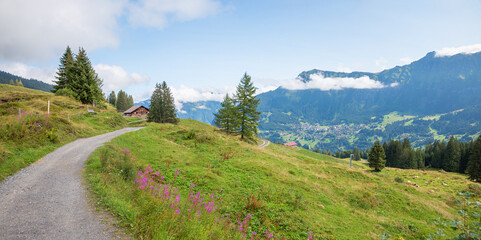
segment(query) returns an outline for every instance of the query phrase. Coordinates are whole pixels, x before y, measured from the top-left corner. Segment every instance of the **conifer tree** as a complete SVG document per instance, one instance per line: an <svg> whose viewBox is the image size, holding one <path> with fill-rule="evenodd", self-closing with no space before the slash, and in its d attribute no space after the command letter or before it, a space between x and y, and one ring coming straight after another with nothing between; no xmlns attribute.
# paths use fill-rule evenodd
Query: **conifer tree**
<svg viewBox="0 0 481 240"><path fill-rule="evenodd" d="M74 60L69 46L60 61L61 62L57 73L57 81L53 91L55 92L61 89L70 89L74 94L75 98L85 104L102 101L104 98L103 94L101 90L102 85L102 81L95 72L87 56L86 51L81 47Z"/></svg>
<svg viewBox="0 0 481 240"><path fill-rule="evenodd" d="M108 101L111 105L116 106L116 104L117 100L116 95L114 91L112 91L108 97Z"/></svg>
<svg viewBox="0 0 481 240"><path fill-rule="evenodd" d="M126 93L122 90L121 89L118 93L117 98L116 107L118 111L124 111L128 109L128 101Z"/></svg>
<svg viewBox="0 0 481 240"><path fill-rule="evenodd" d="M175 111L175 103L174 98L169 87L167 85L165 81L163 81L161 88L162 89L163 101L162 103L163 107L164 118L162 122L165 123L177 123L178 121Z"/></svg>
<svg viewBox="0 0 481 240"><path fill-rule="evenodd" d="M57 74L55 84L52 91L54 93L61 89L66 88L70 88L71 84L72 76L72 69L74 61L74 58L71 50L69 46L67 46L66 50L61 59L60 58L60 63Z"/></svg>
<svg viewBox="0 0 481 240"><path fill-rule="evenodd" d="M18 80L18 82L17 86L23 87L23 84L21 80Z"/></svg>
<svg viewBox="0 0 481 240"><path fill-rule="evenodd" d="M161 84L157 83L154 91L151 97L151 101L150 110L146 119L150 122L165 123L177 123L178 121L177 116L176 118L174 99L170 90L165 81Z"/></svg>
<svg viewBox="0 0 481 240"><path fill-rule="evenodd" d="M361 160L360 151L356 146L353 151L353 160L358 161L360 161Z"/></svg>
<svg viewBox="0 0 481 240"><path fill-rule="evenodd" d="M129 95L128 98L128 108L132 107L133 105L134 107L134 103L132 95Z"/></svg>
<svg viewBox="0 0 481 240"><path fill-rule="evenodd" d="M445 154L444 155L443 168L445 171L456 172L459 170L459 166L461 155L459 145L457 139L454 137L452 135L447 145Z"/></svg>
<svg viewBox="0 0 481 240"><path fill-rule="evenodd" d="M474 181L481 182L481 134L477 139L472 146L468 164L467 163L467 168L466 172L468 173L469 177L469 179Z"/></svg>
<svg viewBox="0 0 481 240"><path fill-rule="evenodd" d="M10 85L15 85L14 81L12 80L14 79L10 79Z"/></svg>
<svg viewBox="0 0 481 240"><path fill-rule="evenodd" d="M245 73L240 83L237 87L236 93L234 97L237 107L239 114L239 126L237 132L241 135L241 139L245 138L249 139L256 135L257 135L257 128L259 124L258 120L260 112L256 110L259 103L259 99L256 99L255 94L256 90L254 87L250 76Z"/></svg>
<svg viewBox="0 0 481 240"><path fill-rule="evenodd" d="M239 115L233 100L234 99L230 98L228 94L226 94L220 108L217 113L214 113L214 118L215 116L214 123L215 125L220 128L224 131L228 133L233 133L235 129L239 128L238 127L238 121Z"/></svg>
<svg viewBox="0 0 481 240"><path fill-rule="evenodd" d="M163 112L162 111L163 98L161 85L158 83L156 83L155 89L153 93L152 92L150 108L147 118L148 122L155 122L160 123L162 119Z"/></svg>
<svg viewBox="0 0 481 240"><path fill-rule="evenodd" d="M376 141L374 145L371 149L368 157L369 167L374 168L374 171L378 172L382 170L385 166L385 162L386 163L384 150L379 141Z"/></svg>

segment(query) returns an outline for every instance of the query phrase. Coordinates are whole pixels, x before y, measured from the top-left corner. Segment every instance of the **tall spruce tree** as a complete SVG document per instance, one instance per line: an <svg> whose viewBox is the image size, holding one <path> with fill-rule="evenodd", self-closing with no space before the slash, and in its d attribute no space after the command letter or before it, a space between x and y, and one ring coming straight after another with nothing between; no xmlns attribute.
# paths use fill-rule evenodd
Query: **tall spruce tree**
<svg viewBox="0 0 481 240"><path fill-rule="evenodd" d="M175 110L175 103L173 95L170 89L167 85L165 81L163 81L162 86L163 99L164 99L163 103L164 109L164 122L167 123L177 123L178 121Z"/></svg>
<svg viewBox="0 0 481 240"><path fill-rule="evenodd" d="M132 107L133 105L134 107L134 101L132 95L129 95L128 98L128 108Z"/></svg>
<svg viewBox="0 0 481 240"><path fill-rule="evenodd" d="M10 83L8 84L13 85L15 85L14 81L12 80L14 79L10 79Z"/></svg>
<svg viewBox="0 0 481 240"><path fill-rule="evenodd" d="M378 172L382 170L385 166L385 162L386 163L384 150L379 141L376 141L374 145L370 150L368 158L369 167L374 168L374 171Z"/></svg>
<svg viewBox="0 0 481 240"><path fill-rule="evenodd" d="M446 151L444 155L443 168L445 171L456 172L459 170L459 166L461 157L460 147L459 146L458 141L455 137L451 136L446 148Z"/></svg>
<svg viewBox="0 0 481 240"><path fill-rule="evenodd" d="M175 105L174 98L170 90L165 81L161 84L157 83L154 91L151 97L151 101L150 110L148 114L147 118L149 122L166 123L177 123L178 121L175 111Z"/></svg>
<svg viewBox="0 0 481 240"><path fill-rule="evenodd" d="M260 113L257 109L259 102L255 95L256 90L253 85L251 78L246 72L237 88L236 93L234 97L237 107L239 114L239 126L236 132L237 132L241 135L241 139L251 139L252 137L257 135L257 128L259 124L259 117Z"/></svg>
<svg viewBox="0 0 481 240"><path fill-rule="evenodd" d="M57 92L58 90L71 87L72 75L72 69L74 62L74 58L71 50L69 46L68 45L65 52L63 55L60 60L60 63L57 74L55 84L53 88L52 92Z"/></svg>
<svg viewBox="0 0 481 240"><path fill-rule="evenodd" d="M474 181L481 182L481 134L477 139L472 146L468 164L467 163L467 168L466 172L468 173L470 179Z"/></svg>
<svg viewBox="0 0 481 240"><path fill-rule="evenodd" d="M105 99L101 90L102 85L102 81L95 72L87 56L86 51L82 48L79 49L79 53L76 55L75 60L71 61L72 56L69 46L64 55L61 59L61 61L57 75L56 85L54 87L54 92L64 88L72 90L75 98L85 104L103 101Z"/></svg>
<svg viewBox="0 0 481 240"><path fill-rule="evenodd" d="M236 107L232 98L230 98L228 94L226 94L220 108L217 113L214 113L214 118L215 116L214 123L215 125L220 128L224 131L228 133L233 133L238 127L239 123L238 118L239 120L239 115Z"/></svg>
<svg viewBox="0 0 481 240"><path fill-rule="evenodd" d="M121 89L118 93L117 98L116 107L118 111L124 111L128 109L128 103L127 94L122 90Z"/></svg>
<svg viewBox="0 0 481 240"><path fill-rule="evenodd" d="M117 100L116 95L114 91L112 91L108 97L108 101L111 105L116 106L116 104Z"/></svg>

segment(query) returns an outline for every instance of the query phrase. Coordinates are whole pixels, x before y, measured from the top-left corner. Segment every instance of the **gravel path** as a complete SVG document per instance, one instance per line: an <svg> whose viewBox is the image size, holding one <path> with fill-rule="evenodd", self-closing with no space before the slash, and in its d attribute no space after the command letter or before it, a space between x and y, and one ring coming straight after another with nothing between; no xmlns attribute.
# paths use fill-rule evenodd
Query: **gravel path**
<svg viewBox="0 0 481 240"><path fill-rule="evenodd" d="M262 148L263 148L269 145L270 141L268 140L260 139L264 142L262 144L257 147Z"/></svg>
<svg viewBox="0 0 481 240"><path fill-rule="evenodd" d="M101 219L94 213L89 205L85 188L82 184L82 173L85 160L93 151L104 143L124 133L137 130L141 128L126 128L117 131L85 139L80 139L63 146L39 160L35 163L3 181L0 185L0 239L111 239L115 237L113 228L107 223L102 223Z"/></svg>

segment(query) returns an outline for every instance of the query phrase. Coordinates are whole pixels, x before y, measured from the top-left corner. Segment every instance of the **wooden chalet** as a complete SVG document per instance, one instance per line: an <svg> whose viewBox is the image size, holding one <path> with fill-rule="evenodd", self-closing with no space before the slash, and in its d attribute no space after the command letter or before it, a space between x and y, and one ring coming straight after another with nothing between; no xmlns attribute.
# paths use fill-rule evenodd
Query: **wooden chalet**
<svg viewBox="0 0 481 240"><path fill-rule="evenodd" d="M137 106L134 106L123 112L123 115L127 117L135 117L145 119L147 118L147 114L149 113L149 109L141 105Z"/></svg>

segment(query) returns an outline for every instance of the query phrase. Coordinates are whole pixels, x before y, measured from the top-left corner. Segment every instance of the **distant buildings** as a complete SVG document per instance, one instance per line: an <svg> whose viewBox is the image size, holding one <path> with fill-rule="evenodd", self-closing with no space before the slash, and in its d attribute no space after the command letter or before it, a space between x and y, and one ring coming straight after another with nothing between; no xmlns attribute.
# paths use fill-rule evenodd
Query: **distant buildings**
<svg viewBox="0 0 481 240"><path fill-rule="evenodd" d="M292 147L297 146L297 143L295 142L290 142L282 144L286 146L291 146Z"/></svg>
<svg viewBox="0 0 481 240"><path fill-rule="evenodd" d="M134 117L145 119L147 118L147 114L149 113L149 109L145 107L140 105L141 106L134 106L123 112L124 117L125 116Z"/></svg>

